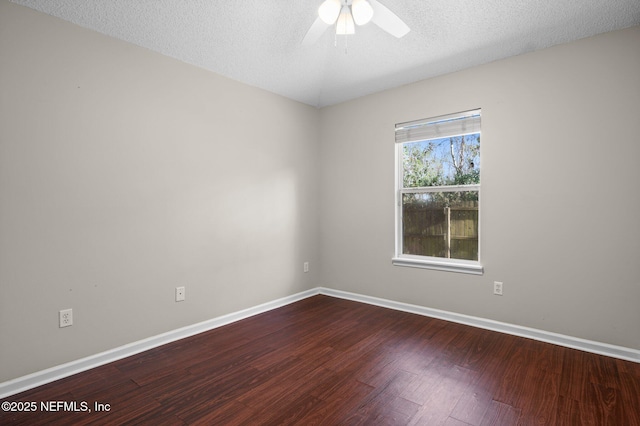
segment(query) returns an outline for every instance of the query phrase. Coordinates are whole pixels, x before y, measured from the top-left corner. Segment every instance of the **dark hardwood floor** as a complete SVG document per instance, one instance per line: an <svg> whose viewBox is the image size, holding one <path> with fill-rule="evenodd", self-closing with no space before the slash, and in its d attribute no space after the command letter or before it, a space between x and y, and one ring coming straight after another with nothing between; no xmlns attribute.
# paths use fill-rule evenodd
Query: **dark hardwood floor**
<svg viewBox="0 0 640 426"><path fill-rule="evenodd" d="M49 425L89 424L212 425L281 425L285 424L370 425L606 425L627 426L640 425L640 364L620 360L430 318L325 296L315 296L279 309L136 355L2 400L38 403L38 412L0 412L0 424ZM42 412L40 404L75 403L81 411ZM95 411L98 402L105 411Z"/></svg>

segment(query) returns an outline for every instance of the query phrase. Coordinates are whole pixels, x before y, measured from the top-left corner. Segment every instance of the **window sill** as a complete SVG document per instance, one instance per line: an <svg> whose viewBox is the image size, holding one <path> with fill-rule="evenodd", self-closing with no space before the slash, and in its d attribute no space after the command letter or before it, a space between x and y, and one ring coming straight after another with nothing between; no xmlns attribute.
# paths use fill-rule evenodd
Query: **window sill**
<svg viewBox="0 0 640 426"><path fill-rule="evenodd" d="M432 258L414 257L401 256L392 258L392 265L399 266L430 269L444 271L470 274L479 275L483 275L483 266L477 262L458 260L448 261L450 260L440 260Z"/></svg>

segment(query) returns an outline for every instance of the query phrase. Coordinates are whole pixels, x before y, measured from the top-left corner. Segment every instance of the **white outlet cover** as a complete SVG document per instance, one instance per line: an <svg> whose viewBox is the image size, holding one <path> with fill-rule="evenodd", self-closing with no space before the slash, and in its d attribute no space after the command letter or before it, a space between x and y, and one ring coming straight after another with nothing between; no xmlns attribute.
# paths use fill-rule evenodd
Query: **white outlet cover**
<svg viewBox="0 0 640 426"><path fill-rule="evenodd" d="M60 328L67 327L73 325L73 314L72 309L66 309L64 310L60 310L59 313L59 326Z"/></svg>
<svg viewBox="0 0 640 426"><path fill-rule="evenodd" d="M183 287L176 287L175 298L176 302L183 301L185 300L185 287L181 286Z"/></svg>

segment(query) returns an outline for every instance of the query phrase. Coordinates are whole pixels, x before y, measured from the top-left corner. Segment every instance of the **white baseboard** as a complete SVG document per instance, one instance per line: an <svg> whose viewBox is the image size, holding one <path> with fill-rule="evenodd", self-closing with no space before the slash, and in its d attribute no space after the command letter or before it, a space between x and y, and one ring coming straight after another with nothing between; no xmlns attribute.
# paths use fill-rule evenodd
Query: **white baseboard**
<svg viewBox="0 0 640 426"><path fill-rule="evenodd" d="M634 362L640 363L640 350L593 341L532 328L476 317L399 302L326 288L320 288L318 293L330 296L369 304L440 319L480 328L518 336L602 355Z"/></svg>
<svg viewBox="0 0 640 426"><path fill-rule="evenodd" d="M0 398L4 398L53 381L66 377L169 343L207 331L320 294L440 319L527 338L612 357L640 363L640 351L634 349L602 343L496 321L449 312L435 309L322 287L319 287L253 307L168 332L122 346L94 355L0 383Z"/></svg>
<svg viewBox="0 0 640 426"><path fill-rule="evenodd" d="M272 310L318 294L320 290L316 288L236 312L157 335L100 353L40 371L8 381L0 383L0 398L4 398L54 381L69 376L152 349L156 347L220 327L252 316Z"/></svg>

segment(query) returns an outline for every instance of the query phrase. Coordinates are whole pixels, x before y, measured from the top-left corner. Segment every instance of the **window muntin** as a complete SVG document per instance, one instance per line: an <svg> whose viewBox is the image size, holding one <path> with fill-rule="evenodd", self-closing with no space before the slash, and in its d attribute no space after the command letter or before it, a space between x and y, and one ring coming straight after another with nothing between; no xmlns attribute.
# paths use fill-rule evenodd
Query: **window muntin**
<svg viewBox="0 0 640 426"><path fill-rule="evenodd" d="M473 273L481 273L479 240L480 170L480 109L466 112L396 125L397 172L396 253L393 263L408 266L407 262L417 261L421 267L428 267L430 260L438 265L437 269L443 269L440 265L449 263L470 266Z"/></svg>

